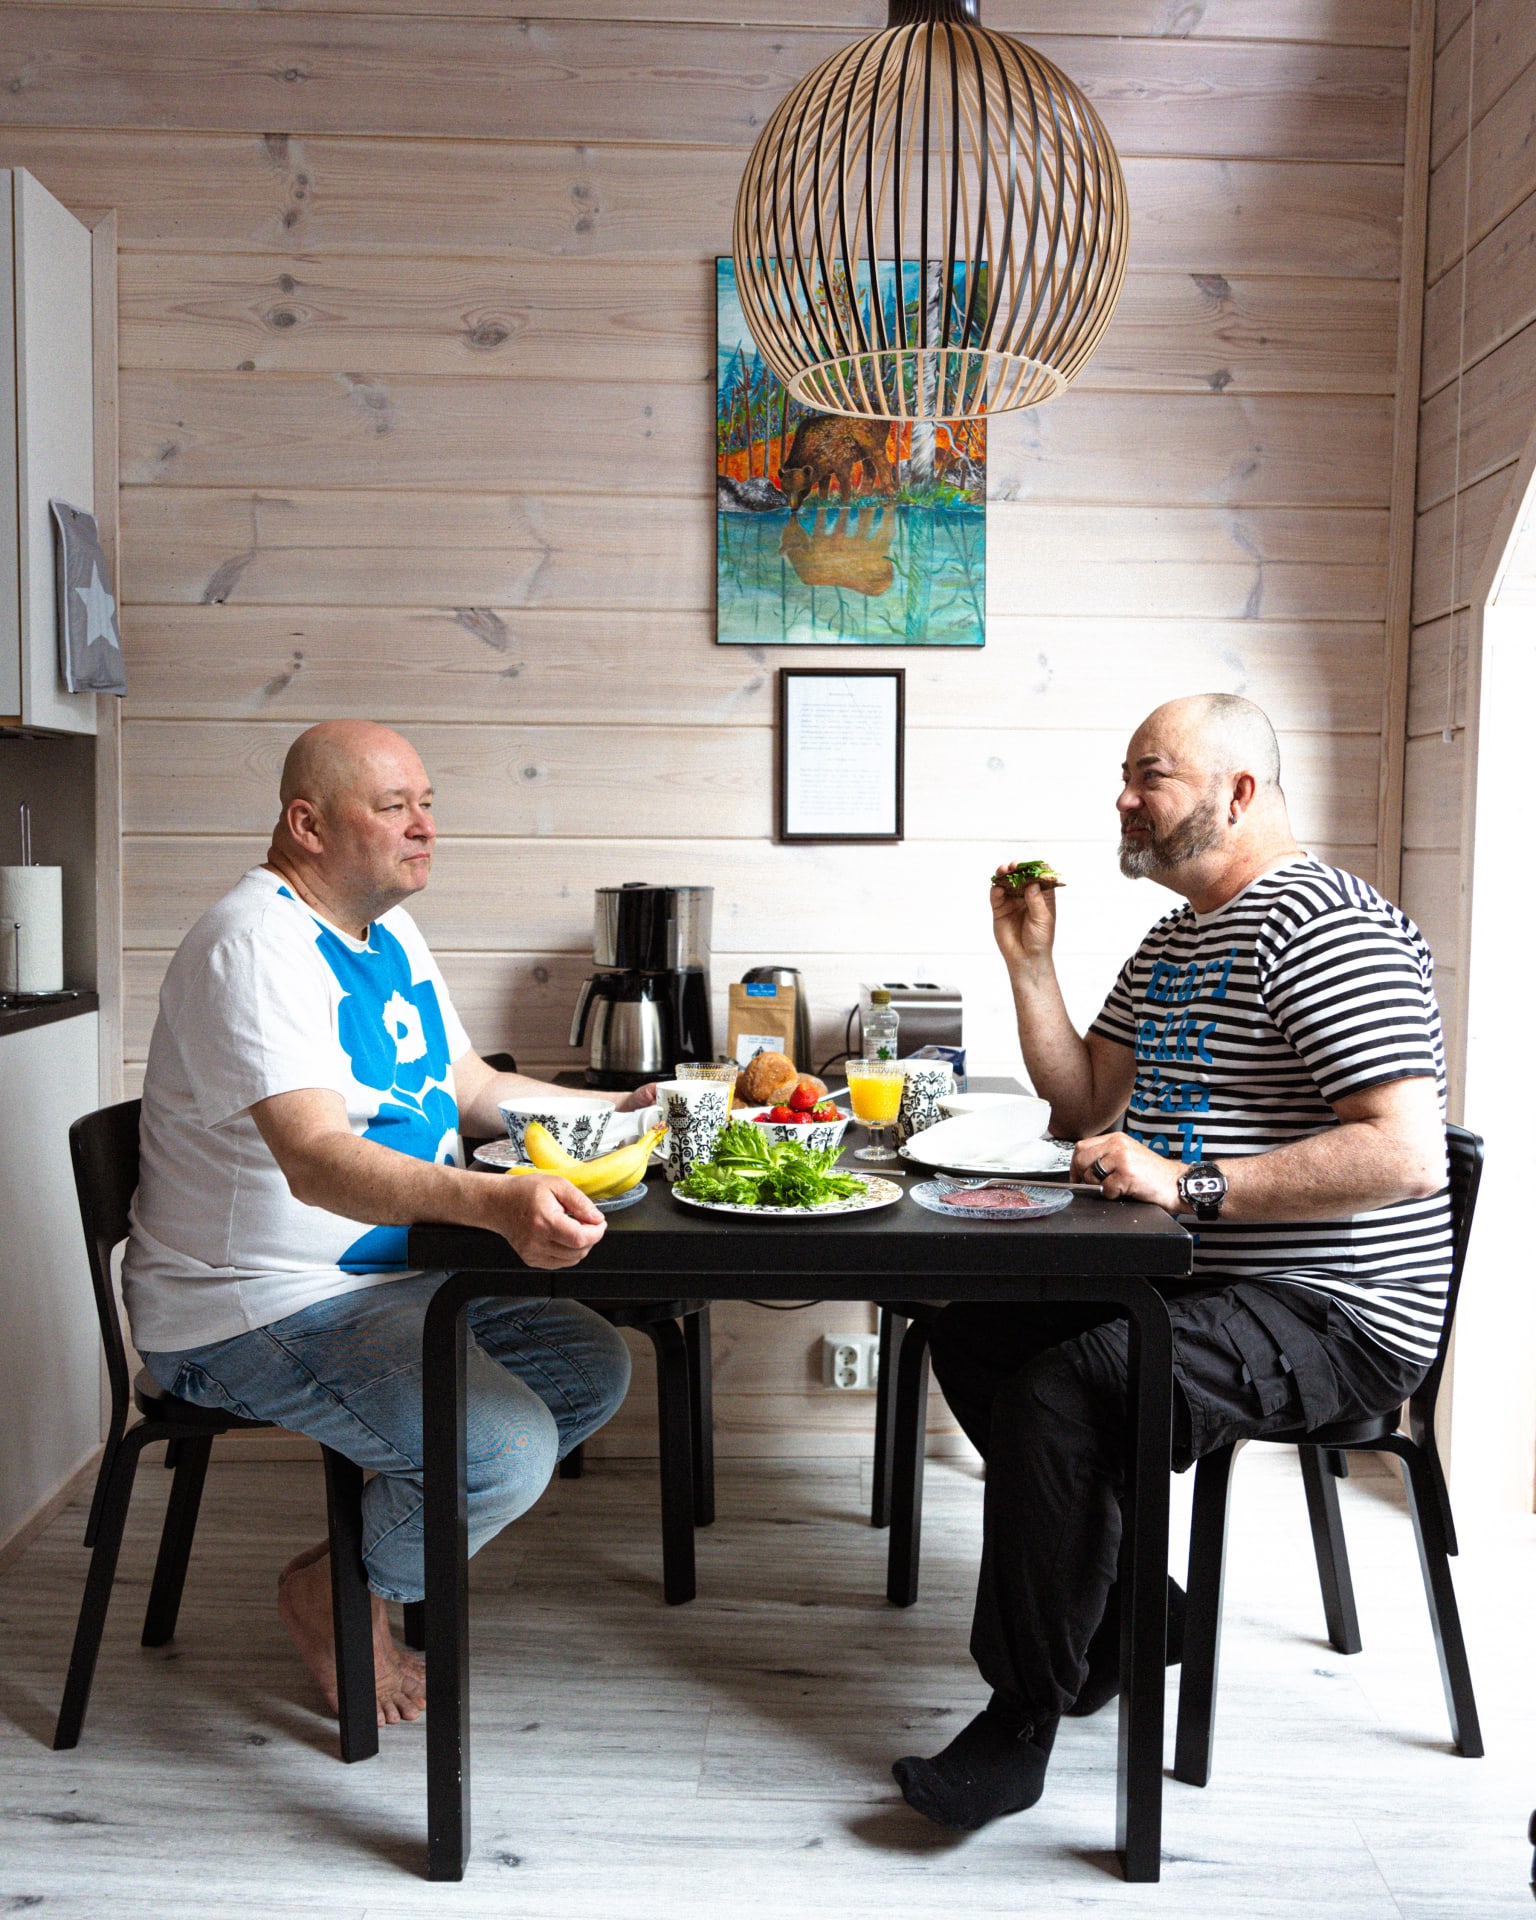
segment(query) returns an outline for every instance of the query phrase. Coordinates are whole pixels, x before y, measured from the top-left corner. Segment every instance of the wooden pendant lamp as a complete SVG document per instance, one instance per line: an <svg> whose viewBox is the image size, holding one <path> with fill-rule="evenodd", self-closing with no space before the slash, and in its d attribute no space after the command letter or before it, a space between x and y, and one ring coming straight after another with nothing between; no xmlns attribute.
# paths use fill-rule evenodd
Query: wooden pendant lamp
<svg viewBox="0 0 1536 1920"><path fill-rule="evenodd" d="M1016 40L980 27L977 0L891 0L887 28L826 60L791 91L773 113L751 152L735 205L734 265L742 314L764 360L801 403L827 413L902 420L948 420L1037 405L1065 389L1088 360L1108 324L1123 284L1129 208L1121 165L1099 116L1080 89L1052 63Z"/></svg>

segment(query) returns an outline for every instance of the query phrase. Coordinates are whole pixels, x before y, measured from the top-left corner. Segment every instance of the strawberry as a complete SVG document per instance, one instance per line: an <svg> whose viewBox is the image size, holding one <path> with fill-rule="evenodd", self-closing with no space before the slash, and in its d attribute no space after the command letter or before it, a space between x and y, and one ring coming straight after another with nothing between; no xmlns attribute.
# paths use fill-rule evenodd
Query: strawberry
<svg viewBox="0 0 1536 1920"><path fill-rule="evenodd" d="M782 1123L788 1123L798 1121L802 1116L787 1105L780 1105L772 1108L767 1118L773 1122Z"/></svg>
<svg viewBox="0 0 1536 1920"><path fill-rule="evenodd" d="M790 1096L788 1104L797 1112L810 1112L816 1105L819 1097L814 1088L801 1081L795 1088Z"/></svg>

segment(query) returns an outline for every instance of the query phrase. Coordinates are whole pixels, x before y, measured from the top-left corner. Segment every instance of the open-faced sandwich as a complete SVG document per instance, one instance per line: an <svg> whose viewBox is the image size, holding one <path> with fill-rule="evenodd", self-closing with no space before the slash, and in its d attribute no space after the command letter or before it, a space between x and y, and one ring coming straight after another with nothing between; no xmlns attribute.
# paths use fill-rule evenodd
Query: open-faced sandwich
<svg viewBox="0 0 1536 1920"><path fill-rule="evenodd" d="M1054 889L1065 883L1046 859L1031 859L1000 866L991 877L990 885L1003 887L1006 891L1020 893L1032 882Z"/></svg>

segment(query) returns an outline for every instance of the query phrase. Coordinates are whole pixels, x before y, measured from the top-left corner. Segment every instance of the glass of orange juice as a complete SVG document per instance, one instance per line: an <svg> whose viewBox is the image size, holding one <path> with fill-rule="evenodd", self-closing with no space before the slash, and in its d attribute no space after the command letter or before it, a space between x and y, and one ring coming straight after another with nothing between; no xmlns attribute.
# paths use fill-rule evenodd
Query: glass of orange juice
<svg viewBox="0 0 1536 1920"><path fill-rule="evenodd" d="M890 1162L897 1158L896 1151L885 1143L883 1136L898 1118L907 1066L901 1061L864 1059L847 1062L848 1093L854 1116L869 1130L869 1144L854 1153L853 1158L863 1161Z"/></svg>

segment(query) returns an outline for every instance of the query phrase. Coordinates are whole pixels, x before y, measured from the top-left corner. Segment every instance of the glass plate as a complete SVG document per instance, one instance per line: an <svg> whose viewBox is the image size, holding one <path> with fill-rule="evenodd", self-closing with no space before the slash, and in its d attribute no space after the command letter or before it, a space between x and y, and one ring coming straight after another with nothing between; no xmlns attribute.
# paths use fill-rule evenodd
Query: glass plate
<svg viewBox="0 0 1536 1920"><path fill-rule="evenodd" d="M867 1191L864 1196L835 1201L814 1208L761 1206L691 1199L672 1189L672 1197L678 1204L701 1211L761 1219L803 1220L866 1212L894 1204L903 1197L903 1189L894 1181L862 1172L857 1176L865 1182Z"/></svg>
<svg viewBox="0 0 1536 1920"><path fill-rule="evenodd" d="M643 1181L614 1198L594 1199L593 1204L605 1213L623 1210L644 1199L648 1191L648 1185Z"/></svg>
<svg viewBox="0 0 1536 1920"><path fill-rule="evenodd" d="M1025 1223L1052 1215L1072 1204L1073 1194L1064 1187L1035 1186L1004 1179L995 1178L973 1183L957 1183L941 1180L918 1181L909 1191L910 1197L918 1206L943 1217L985 1221ZM1032 1203L1028 1209L971 1208L964 1205L964 1196L974 1186L1002 1186L1026 1194Z"/></svg>
<svg viewBox="0 0 1536 1920"><path fill-rule="evenodd" d="M476 1149L472 1157L475 1162L486 1167L504 1170L514 1166L529 1164L509 1138L487 1142Z"/></svg>
<svg viewBox="0 0 1536 1920"><path fill-rule="evenodd" d="M503 1170L529 1164L509 1138L484 1143L475 1150L472 1158L477 1164L494 1169ZM654 1151L649 1164L655 1165L659 1157Z"/></svg>
<svg viewBox="0 0 1536 1920"><path fill-rule="evenodd" d="M489 1168L503 1170L527 1164L510 1139L489 1142L476 1149L473 1158L475 1162ZM594 1200L593 1204L604 1212L619 1211L636 1204L645 1197L649 1187L643 1181L614 1198Z"/></svg>

